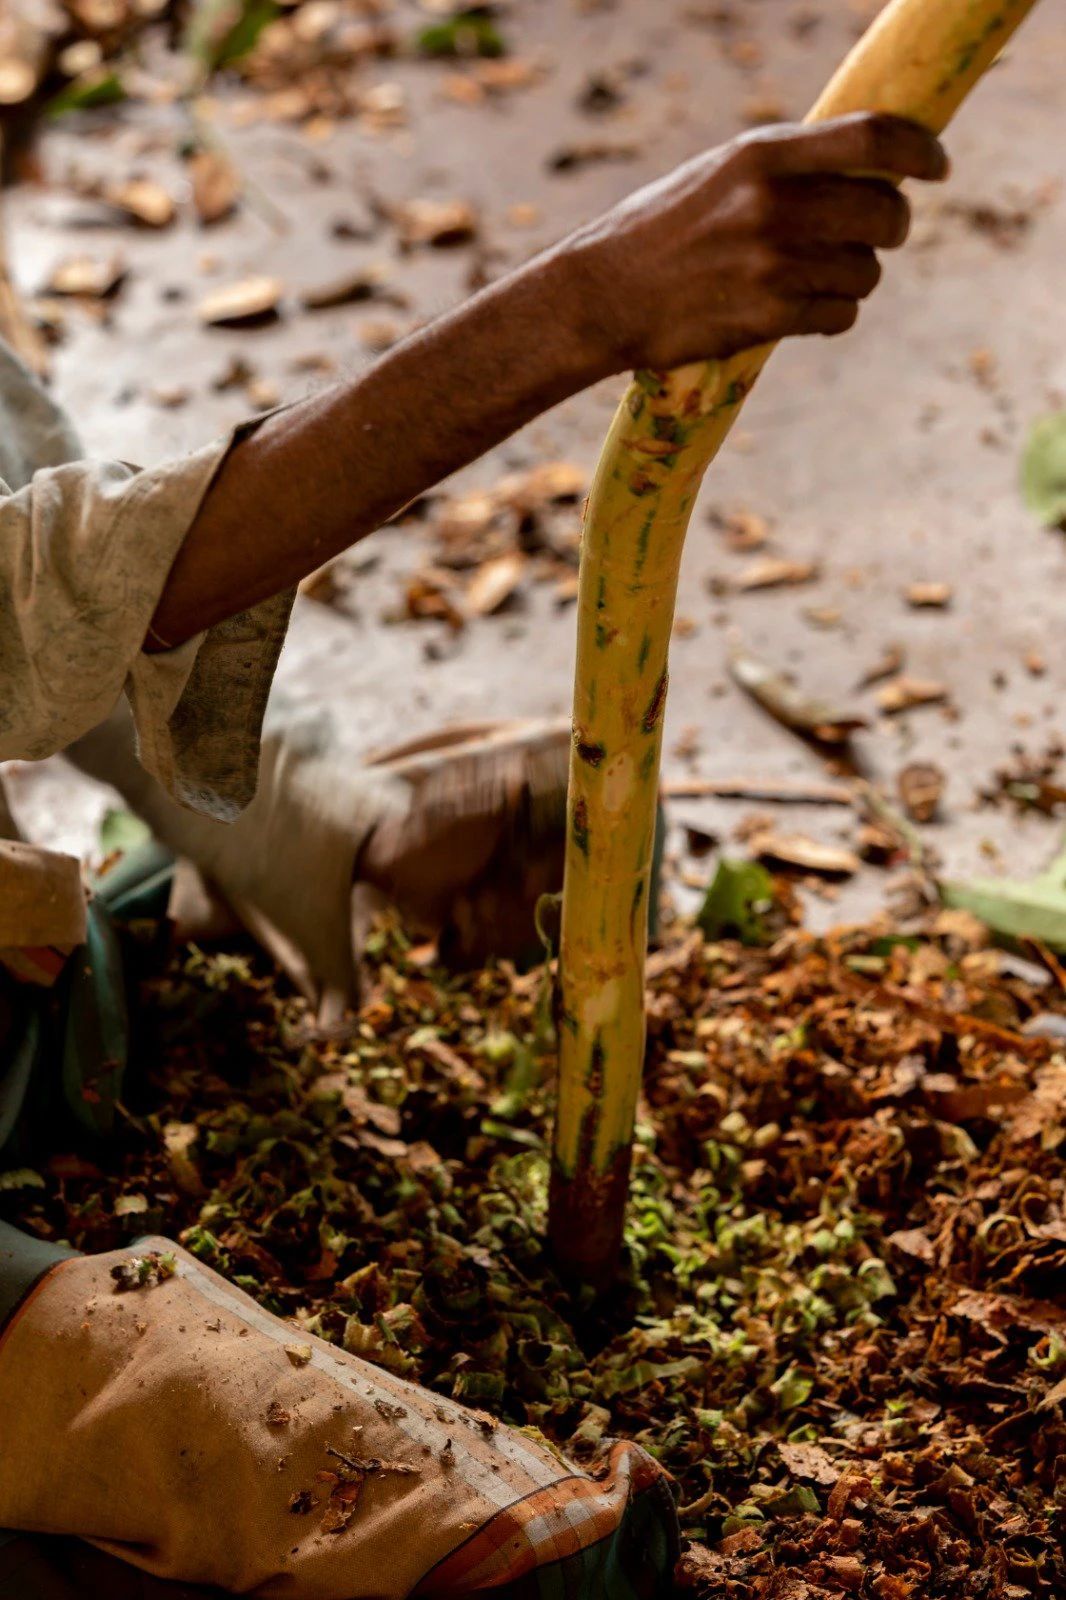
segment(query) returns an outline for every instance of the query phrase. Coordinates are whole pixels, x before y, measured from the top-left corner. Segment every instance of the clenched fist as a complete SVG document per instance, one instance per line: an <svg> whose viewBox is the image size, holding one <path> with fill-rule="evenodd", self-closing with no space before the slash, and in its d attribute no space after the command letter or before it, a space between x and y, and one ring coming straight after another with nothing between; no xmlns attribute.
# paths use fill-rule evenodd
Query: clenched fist
<svg viewBox="0 0 1066 1600"><path fill-rule="evenodd" d="M569 237L561 247L582 285L589 340L609 370L643 367L664 370L691 361L726 356L744 348L798 334L839 334L855 324L860 302L877 286L881 272L876 252L901 246L909 230L909 205L894 185L905 178L940 180L948 174L948 160L939 139L918 125L892 117L862 114L810 126L784 125L754 131L695 158Z"/></svg>

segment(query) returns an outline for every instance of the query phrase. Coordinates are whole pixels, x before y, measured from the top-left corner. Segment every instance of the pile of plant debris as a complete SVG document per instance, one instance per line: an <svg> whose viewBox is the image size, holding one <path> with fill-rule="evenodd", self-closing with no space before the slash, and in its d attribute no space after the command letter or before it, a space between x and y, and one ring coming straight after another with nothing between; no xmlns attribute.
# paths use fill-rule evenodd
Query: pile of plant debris
<svg viewBox="0 0 1066 1600"><path fill-rule="evenodd" d="M391 926L375 939L364 1007L345 1034L323 1041L301 1003L244 955L184 950L146 989L139 1061L150 1064L107 1169L73 1153L0 1180L2 1212L43 1236L99 1251L151 1230L167 1230L278 1313L364 1357L562 1442L589 1460L606 1434L636 1438L675 1475L688 1538L678 1585L714 1600L803 1600L852 1594L871 1600L1008 1600L1066 1594L1066 990L1054 957L1044 967L994 949L969 913L941 910L917 934L882 925L817 938L794 925L779 905L762 944L745 945L677 926L650 960L650 1050L636 1152L626 1274L611 1302L597 1308L558 1285L543 1254L553 1043L542 975L497 967L456 979L440 973Z"/></svg>

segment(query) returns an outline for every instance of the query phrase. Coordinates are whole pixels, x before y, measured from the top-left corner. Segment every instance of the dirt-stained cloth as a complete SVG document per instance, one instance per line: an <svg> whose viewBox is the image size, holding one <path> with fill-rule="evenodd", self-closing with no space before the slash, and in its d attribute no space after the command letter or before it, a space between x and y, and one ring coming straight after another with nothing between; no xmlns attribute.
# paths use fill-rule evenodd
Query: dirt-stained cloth
<svg viewBox="0 0 1066 1600"><path fill-rule="evenodd" d="M147 655L141 649L173 561L224 458L249 425L185 458L143 471L119 461L84 461L72 424L11 352L0 342L0 759L41 759L61 750L105 718L125 690L135 712L141 761L181 803L226 820L237 814L254 795L262 715L291 610L292 593L281 594L170 651Z"/></svg>
<svg viewBox="0 0 1066 1600"><path fill-rule="evenodd" d="M247 1296L166 1240L150 1240L132 1251L68 1260L50 1270L10 1319L0 1341L0 1522L25 1531L75 1533L159 1576L213 1585L262 1600L438 1600L496 1590L520 1600L649 1600L668 1593L678 1542L672 1497L661 1469L635 1445L617 1443L594 1473L580 1472L541 1441L388 1374L268 1314Z"/></svg>

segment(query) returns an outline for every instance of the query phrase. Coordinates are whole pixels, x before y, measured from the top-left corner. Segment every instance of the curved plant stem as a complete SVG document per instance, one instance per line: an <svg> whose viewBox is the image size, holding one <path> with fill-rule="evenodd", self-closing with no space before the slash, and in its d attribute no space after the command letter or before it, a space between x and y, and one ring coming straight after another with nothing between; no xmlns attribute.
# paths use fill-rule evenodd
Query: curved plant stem
<svg viewBox="0 0 1066 1600"><path fill-rule="evenodd" d="M644 972L650 872L671 633L683 540L701 482L772 350L770 345L715 362L662 373L638 373L618 410L602 455L586 514L580 576L577 659L560 968L561 1000L559 1101L553 1154L549 1239L562 1271L600 1287L612 1277L621 1243L637 1100L644 1055ZM942 130L1036 0L892 0L817 101L809 121L865 109L897 113Z"/></svg>

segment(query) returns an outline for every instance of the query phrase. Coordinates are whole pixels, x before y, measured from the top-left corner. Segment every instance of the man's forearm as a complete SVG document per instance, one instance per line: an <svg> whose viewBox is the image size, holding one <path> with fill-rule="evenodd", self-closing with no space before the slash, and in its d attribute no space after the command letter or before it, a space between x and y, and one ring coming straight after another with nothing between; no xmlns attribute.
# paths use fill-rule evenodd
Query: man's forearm
<svg viewBox="0 0 1066 1600"><path fill-rule="evenodd" d="M603 376L635 366L664 370L798 334L833 334L848 330L881 274L875 252L903 243L909 208L892 183L908 177L943 178L946 156L931 133L893 118L858 116L810 127L762 129L687 163L397 348L360 378L272 418L231 452L185 539L153 619L148 648L172 645L289 586L390 517L402 506L551 406ZM878 172L894 182L847 175Z"/></svg>
<svg viewBox="0 0 1066 1600"><path fill-rule="evenodd" d="M485 291L393 349L364 374L272 417L231 452L207 496L171 571L152 624L148 649L172 645L291 585L392 517L406 504L544 411L608 373L610 366L585 325L572 261L550 253Z"/></svg>

